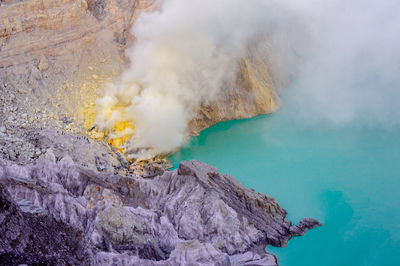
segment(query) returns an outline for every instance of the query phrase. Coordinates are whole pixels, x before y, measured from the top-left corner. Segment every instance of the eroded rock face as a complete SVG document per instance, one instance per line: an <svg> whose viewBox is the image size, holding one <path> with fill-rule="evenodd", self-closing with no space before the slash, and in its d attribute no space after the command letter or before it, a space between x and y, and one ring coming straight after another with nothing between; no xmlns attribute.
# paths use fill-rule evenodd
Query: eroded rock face
<svg viewBox="0 0 400 266"><path fill-rule="evenodd" d="M84 264L89 261L95 265L186 265L190 264L203 265L277 265L276 260L274 256L265 252L265 245L284 246L293 235L301 235L308 229L321 224L310 218L304 220L297 226L292 226L291 222L285 218L287 213L274 199L243 187L229 175L221 175L217 169L197 161L182 162L177 170L166 172L149 180L131 175L124 176L100 173L75 164L69 159L62 159L57 162L41 158L35 165L19 166L9 161L0 160L0 182L6 186L1 185L0 228L2 235L8 235L0 244L2 256L12 262L17 254L22 254L17 263L31 263L30 259L36 256L41 259L43 255L38 248L28 249L33 234L38 239L46 239L41 245L59 245L48 249L50 253L44 256L49 259L69 261L72 257L76 259L73 264ZM63 242L59 243L59 236L67 232L75 238L63 238ZM61 227L65 228L52 236L51 230ZM11 253L11 245L18 248ZM80 257L75 257L79 246ZM40 231L49 228L48 234Z"/></svg>
<svg viewBox="0 0 400 266"><path fill-rule="evenodd" d="M38 64L42 64L42 59L47 57L58 60L66 60L58 57L68 56L71 52L73 57L75 53L84 54L80 49L89 49L85 52L98 51L102 48L107 49L105 53L110 52L116 48L116 44L124 45L129 37L127 32L133 24L138 14L137 11L145 9L152 5L153 0L122 0L118 1L102 0L28 0L24 1L14 0L1 1L0 20L0 37L2 37L2 47L0 57L0 69L30 62L35 59L39 60ZM100 39L108 37L112 39ZM79 61L83 58L75 58Z"/></svg>
<svg viewBox="0 0 400 266"><path fill-rule="evenodd" d="M90 115L86 110L93 107L103 85L117 77L129 63L123 51L133 42L133 37L129 32L139 13L152 6L153 0L37 0L7 0L0 3L0 157L23 163L32 162L46 151L32 143L32 139L43 128L51 128L79 134L86 135L86 130L82 125Z"/></svg>
<svg viewBox="0 0 400 266"><path fill-rule="evenodd" d="M189 124L189 128L191 135L196 135L202 130L222 121L249 118L262 114L267 114L275 112L280 108L281 103L278 92L285 82L284 79L288 79L289 74L285 77L278 75L277 71L273 71L272 67L274 64L273 59L275 51L268 46L261 48L254 47L248 50L247 58L242 59L240 63L236 79L230 84L220 90L215 99L200 106Z"/></svg>
<svg viewBox="0 0 400 266"><path fill-rule="evenodd" d="M90 262L90 253L86 246L86 242L81 231L65 224L61 222L57 222L52 218L47 216L35 215L34 213L22 212L20 208L11 197L4 185L0 183L0 265L32 264L37 265L63 265L67 264L72 265L86 264Z"/></svg>
<svg viewBox="0 0 400 266"><path fill-rule="evenodd" d="M28 131L35 132L44 128L53 128L100 139L99 135L87 131L83 124L93 122L95 101L100 95L105 84L117 80L122 72L129 65L129 60L125 55L125 49L134 44L134 38L130 31L140 13L144 11L157 8L154 0L28 0L24 1L9 0L0 2L0 144L8 145L12 141L21 142L23 147L12 145L12 152L0 151L1 157L20 162L33 162L43 151L24 143L30 141L23 133ZM278 68L276 52L273 48L272 42L267 41L268 45L252 45L240 65L236 80L225 86L213 101L203 103L195 112L187 128L189 136L196 135L202 130L220 121L252 117L256 115L275 112L281 106L277 91L287 80L289 74Z"/></svg>

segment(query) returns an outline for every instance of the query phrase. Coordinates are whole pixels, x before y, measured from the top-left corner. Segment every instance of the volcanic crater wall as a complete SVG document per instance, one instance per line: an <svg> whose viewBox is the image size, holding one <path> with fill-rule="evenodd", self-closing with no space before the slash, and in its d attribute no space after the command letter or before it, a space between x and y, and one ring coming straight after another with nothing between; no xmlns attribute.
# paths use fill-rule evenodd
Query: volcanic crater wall
<svg viewBox="0 0 400 266"><path fill-rule="evenodd" d="M85 129L94 118L94 106L104 84L118 79L122 72L130 63L124 50L133 44L135 39L130 30L141 12L156 8L153 1L113 0L2 0L0 4L0 232L7 237L0 240L0 259L6 263L95 265L132 264L154 265L203 264L237 265L250 264L276 265L276 257L265 252L265 245L284 246L292 236L303 235L307 229L320 225L316 220L306 219L296 226L286 219L286 211L273 199L245 188L228 175L219 174L217 169L198 162L182 162L178 170L153 172L149 168L145 178L117 151L102 141L92 140L100 137ZM290 72L280 70L273 44L249 46L247 57L242 59L236 79L214 99L199 107L188 128L191 136L219 121L242 118L275 111L280 105L277 91L288 79Z"/></svg>
<svg viewBox="0 0 400 266"><path fill-rule="evenodd" d="M0 111L1 115L0 124L2 133L23 138L22 133L29 129L34 130L46 128L55 128L69 131L76 134L85 134L96 139L104 136L93 132L86 131L95 118L94 107L96 99L101 95L102 87L107 83L117 80L122 71L129 65L129 60L124 53L126 48L134 44L134 36L129 32L141 12L157 8L152 0L124 0L120 1L102 0L38 0L16 1L9 0L0 2ZM248 57L242 60L236 80L223 89L215 99L202 105L191 120L188 127L189 136L197 134L202 130L220 121L252 117L258 114L275 112L280 104L277 89L288 80L289 74L281 71L273 71L277 61L271 45L249 47Z"/></svg>

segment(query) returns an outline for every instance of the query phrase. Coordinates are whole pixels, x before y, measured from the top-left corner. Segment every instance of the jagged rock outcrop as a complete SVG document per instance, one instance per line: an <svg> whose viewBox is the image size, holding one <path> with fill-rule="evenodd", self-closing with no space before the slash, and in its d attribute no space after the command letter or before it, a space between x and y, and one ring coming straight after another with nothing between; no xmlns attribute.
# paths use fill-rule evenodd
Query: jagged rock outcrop
<svg viewBox="0 0 400 266"><path fill-rule="evenodd" d="M2 256L10 261L18 254L25 254L19 258L18 263L31 263L30 259L34 257L57 261L62 260L69 263L71 258L75 258L74 264L84 264L88 261L94 265L194 265L277 265L275 257L265 252L265 245L284 246L293 235L301 235L308 229L319 225L318 221L308 218L295 227L285 218L287 213L274 199L243 187L229 175L221 175L217 169L197 161L182 162L177 170L165 172L161 175L150 179L145 179L131 175L122 176L102 173L77 165L67 156L58 161L42 159L33 165L19 166L9 161L0 160L0 182L6 186L8 193L1 185L0 234L7 236L0 244ZM40 246L30 249L25 248L36 239L45 239ZM40 254L40 247L59 243L58 247L49 247L49 254ZM67 232L73 237L81 232L82 236L73 239L64 237L62 241L57 238ZM63 227L57 234L51 235L52 230ZM22 247L12 251L10 250L11 242L13 247ZM49 228L46 233L40 231L45 227ZM76 252L80 252L80 256L76 258ZM12 196L11 200L8 191Z"/></svg>
<svg viewBox="0 0 400 266"><path fill-rule="evenodd" d="M33 209L22 211L12 198L4 185L0 183L0 265L16 265L20 264L37 265L81 265L90 263L90 256L81 231L76 229L61 222L56 222L53 218L39 215L35 215L36 211Z"/></svg>

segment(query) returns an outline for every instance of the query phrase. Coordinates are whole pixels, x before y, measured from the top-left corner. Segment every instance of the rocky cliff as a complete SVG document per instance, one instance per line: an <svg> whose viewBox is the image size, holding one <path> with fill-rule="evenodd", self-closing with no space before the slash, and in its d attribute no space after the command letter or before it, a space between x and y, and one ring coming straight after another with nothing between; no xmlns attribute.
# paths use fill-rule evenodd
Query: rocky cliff
<svg viewBox="0 0 400 266"><path fill-rule="evenodd" d="M277 265L276 258L264 250L267 245L283 247L292 236L303 235L307 229L316 227L320 224L312 219L305 219L295 227L286 218L286 211L280 207L274 199L244 187L228 175L223 175L215 168L196 161L182 162L176 171L168 171L149 180L130 174L124 176L100 173L74 163L69 155L58 159L50 148L45 156L34 165L20 166L8 161L0 160L0 234L3 236L0 241L0 264L13 264L18 263L33 264L114 265Z"/></svg>

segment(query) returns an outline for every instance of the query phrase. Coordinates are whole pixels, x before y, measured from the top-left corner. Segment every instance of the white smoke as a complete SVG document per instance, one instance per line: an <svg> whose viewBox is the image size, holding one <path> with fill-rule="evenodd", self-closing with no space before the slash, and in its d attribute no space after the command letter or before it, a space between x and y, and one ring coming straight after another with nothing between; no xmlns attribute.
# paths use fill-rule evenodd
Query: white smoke
<svg viewBox="0 0 400 266"><path fill-rule="evenodd" d="M224 84L235 78L239 59L244 57L249 43L256 38L260 38L271 23L275 22L274 16L278 10L271 1L257 0L248 1L240 0L166 0L161 2L160 10L142 14L133 29L133 33L136 39L134 46L126 52L131 60L131 66L123 74L119 83L108 85L104 98L98 101L99 113L96 123L102 129L111 129L116 122L124 120L132 121L136 128L127 148L140 156L148 157L157 154L170 152L182 145L186 138L186 127L194 109L202 103L214 97ZM124 111L116 110L110 115L113 107L122 105Z"/></svg>
<svg viewBox="0 0 400 266"><path fill-rule="evenodd" d="M135 127L133 137L126 147L140 156L150 157L156 154L172 152L186 140L186 127L192 113L199 104L213 98L223 85L235 77L239 59L245 56L248 45L255 40L269 40L264 35L288 35L272 45L276 47L294 47L298 57L302 59L303 65L298 66L296 88L291 91L291 97L298 106L298 116L306 121L323 119L337 123L350 122L361 116L400 122L399 94L400 68L400 5L398 0L279 0L189 0L165 0L160 2L160 10L142 14L133 29L136 40L134 46L126 52L131 60L131 66L123 74L120 82L107 86L104 97L98 101L99 113L96 123L102 130L110 130L119 121L131 121ZM284 30L278 25L292 25L291 32L278 32ZM294 69L290 57L283 69ZM292 43L280 46L279 41ZM118 134L132 133L128 130ZM283 55L287 51L278 51Z"/></svg>

